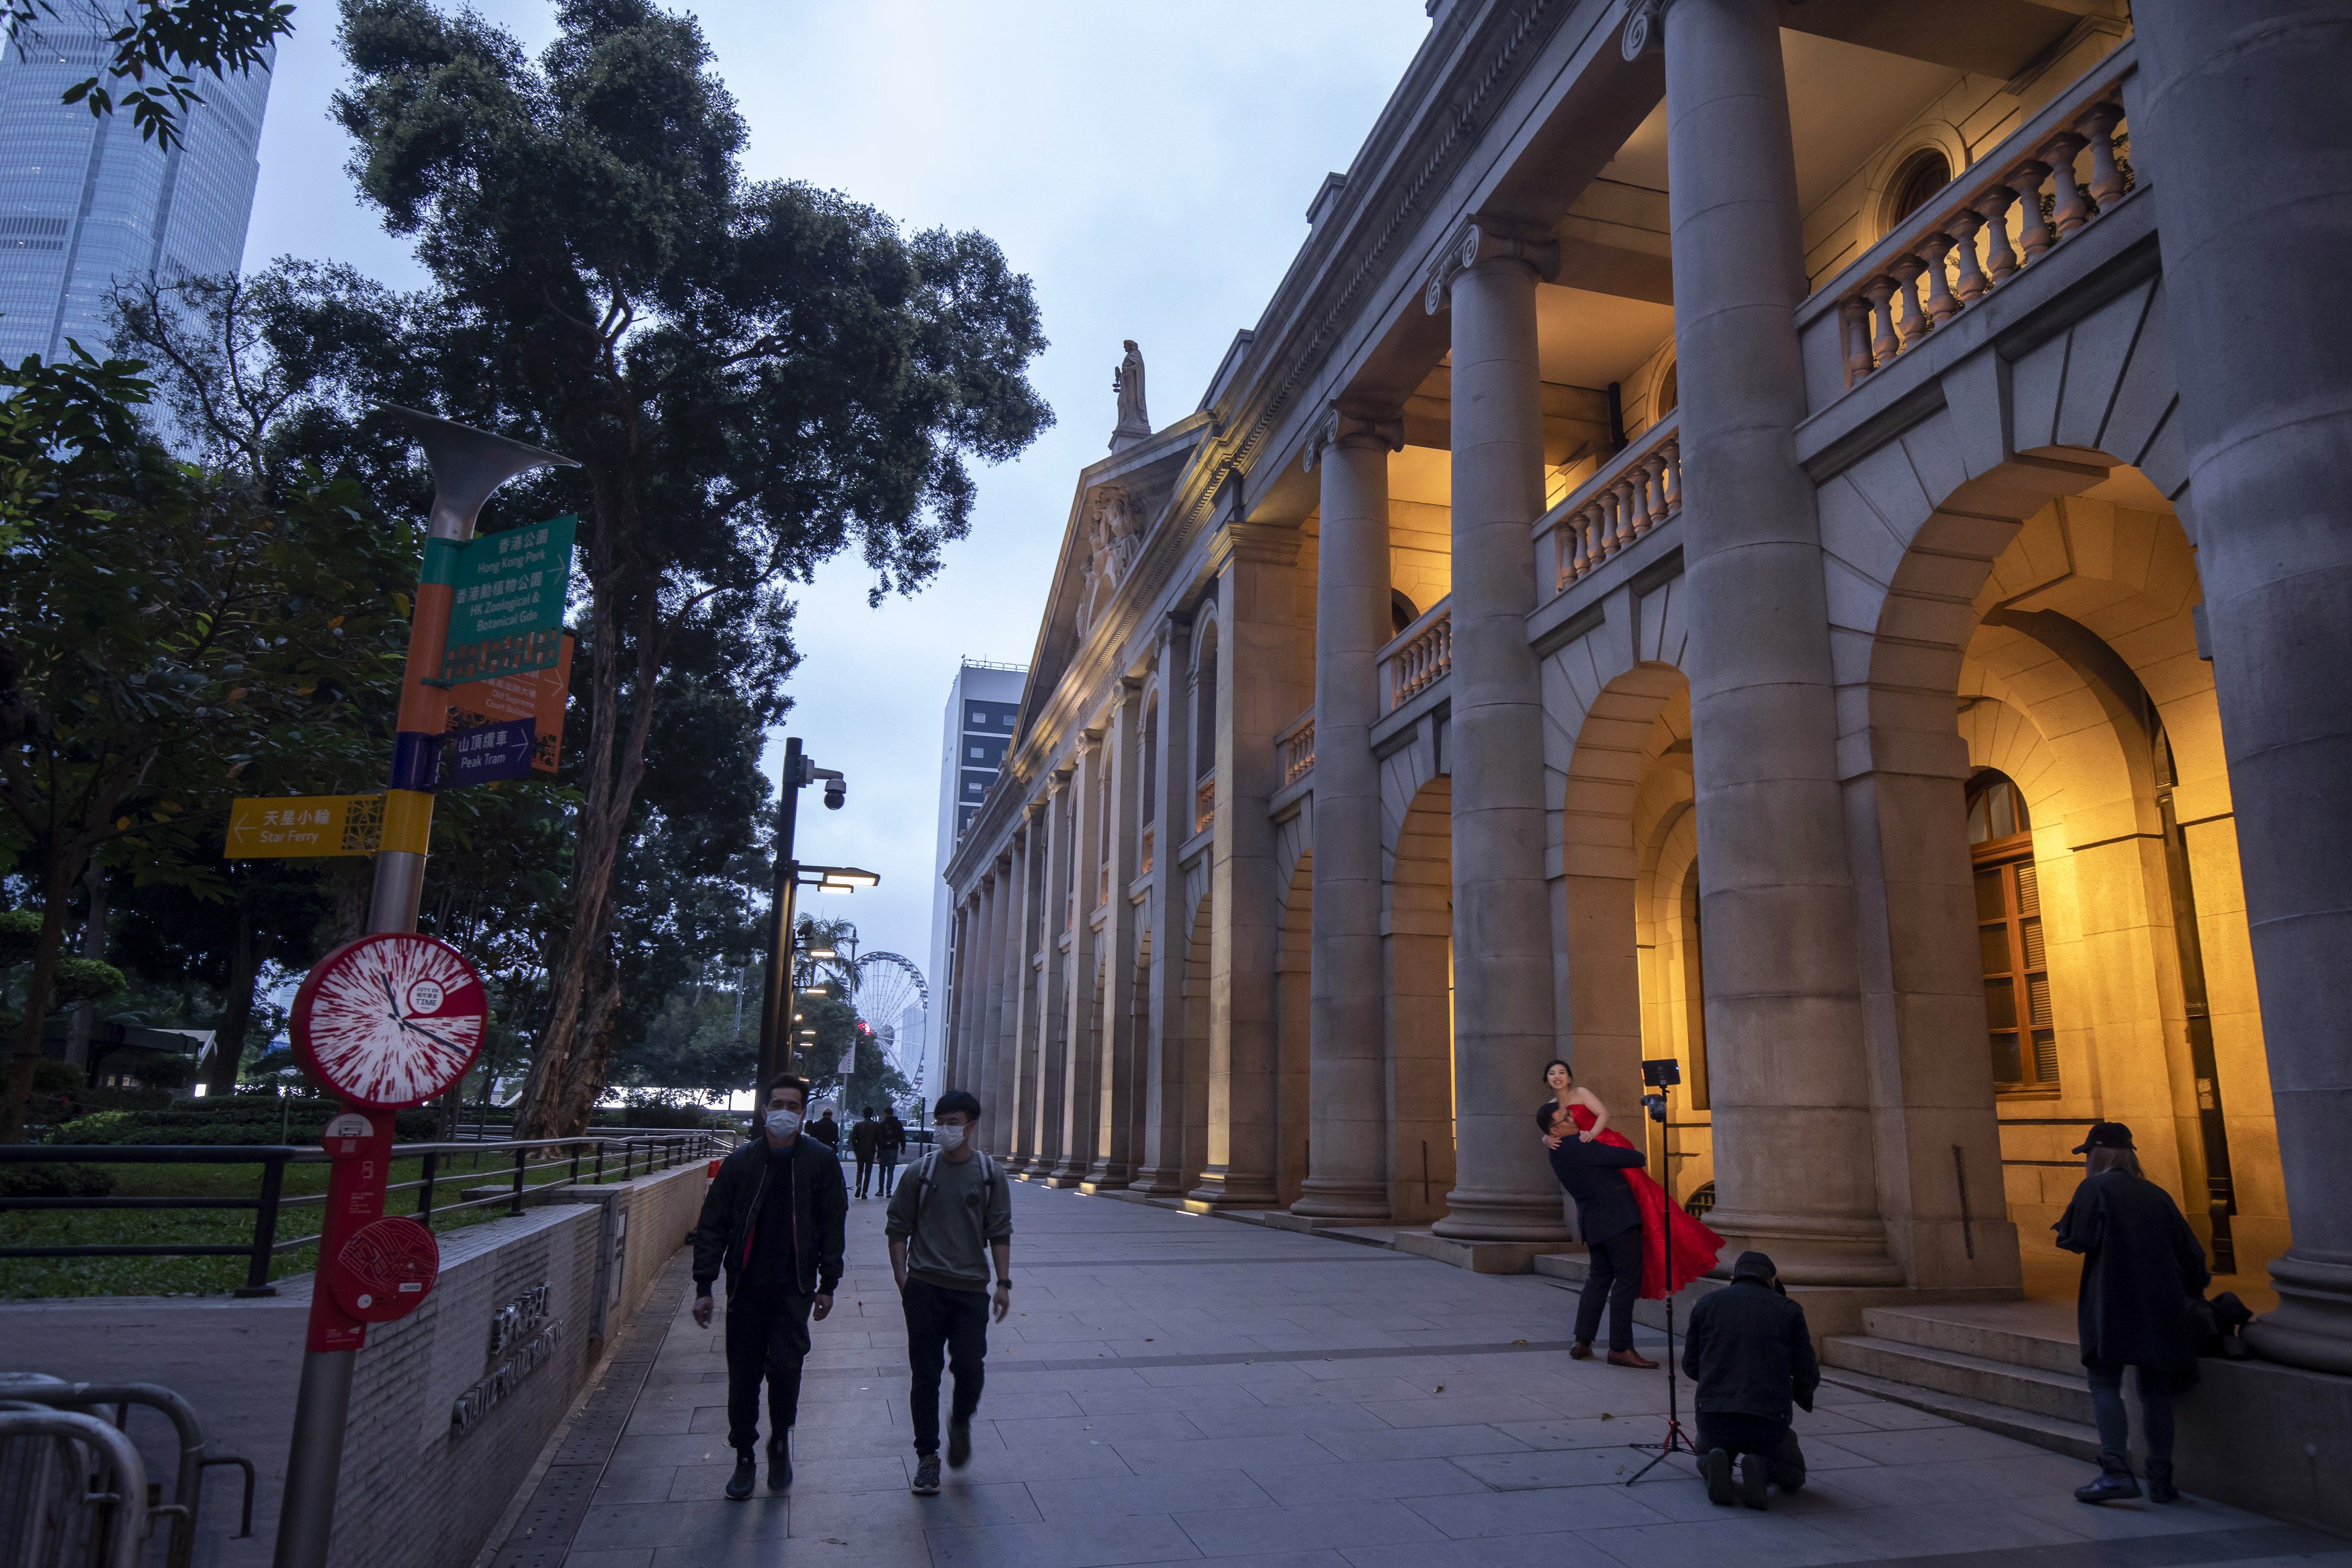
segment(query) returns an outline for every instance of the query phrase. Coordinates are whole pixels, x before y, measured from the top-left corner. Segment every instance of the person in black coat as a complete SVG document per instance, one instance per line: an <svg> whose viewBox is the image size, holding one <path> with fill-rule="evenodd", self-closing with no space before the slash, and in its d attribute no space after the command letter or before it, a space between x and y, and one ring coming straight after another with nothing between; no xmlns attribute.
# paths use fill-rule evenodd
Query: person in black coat
<svg viewBox="0 0 2352 1568"><path fill-rule="evenodd" d="M1739 1501L1759 1511L1767 1507L1767 1483L1794 1492L1805 1482L1804 1458L1791 1428L1792 1406L1811 1412L1821 1375L1803 1309L1780 1288L1769 1256L1750 1249L1736 1260L1730 1286L1705 1296L1692 1310L1682 1368L1695 1382L1700 1465L1711 1501L1722 1506L1733 1502L1732 1469L1735 1458L1739 1464Z"/></svg>
<svg viewBox="0 0 2352 1568"><path fill-rule="evenodd" d="M801 1134L807 1082L785 1074L772 1081L762 1111L762 1135L745 1141L724 1158L708 1189L693 1239L694 1322L708 1329L713 1313L712 1285L723 1270L727 1282L725 1347L729 1390L729 1443L738 1453L737 1468L725 1490L730 1500L748 1500L755 1487L761 1386L769 1388L771 1490L791 1484L789 1434L796 1417L803 1362L810 1347L809 1322L828 1316L845 1256L846 1187L834 1149Z"/></svg>
<svg viewBox="0 0 2352 1568"><path fill-rule="evenodd" d="M2189 1308L2210 1282L2202 1249L2169 1195L2142 1176L2129 1128L2121 1123L2097 1123L2076 1153L2086 1155L2086 1175L2055 1227L2058 1246L2085 1258L2078 1296L2078 1333L2101 1444L2101 1477L2075 1491L2077 1500L2095 1503L2141 1497L2128 1455L2129 1420L2122 1392L2123 1368L2136 1366L2147 1445L2147 1496L2160 1504L2178 1500L2171 1459L2173 1431L2172 1395L2194 1385L2198 1371Z"/></svg>
<svg viewBox="0 0 2352 1568"><path fill-rule="evenodd" d="M1537 1125L1549 1135L1557 1117L1567 1134L1548 1155L1556 1177L1577 1203L1579 1233L1588 1249L1591 1262L1576 1315L1571 1358L1589 1359L1605 1301L1609 1309L1609 1364L1644 1369L1657 1365L1633 1349L1633 1309L1641 1284L1643 1218L1622 1172L1646 1165L1641 1150L1578 1140L1574 1127L1556 1101L1537 1111Z"/></svg>

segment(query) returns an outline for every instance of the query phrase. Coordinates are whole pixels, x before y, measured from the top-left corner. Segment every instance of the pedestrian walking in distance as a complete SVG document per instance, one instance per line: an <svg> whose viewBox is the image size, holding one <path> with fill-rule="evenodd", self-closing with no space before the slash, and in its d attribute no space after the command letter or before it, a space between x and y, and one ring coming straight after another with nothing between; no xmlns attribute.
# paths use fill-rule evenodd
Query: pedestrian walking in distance
<svg viewBox="0 0 2352 1568"><path fill-rule="evenodd" d="M939 1398L943 1353L953 1375L947 1463L960 1469L971 1456L970 1423L982 1397L987 1323L1003 1321L1009 1310L1012 1221L1008 1183L990 1157L976 1148L975 1127L982 1111L977 1097L961 1089L940 1096L933 1111L938 1145L908 1168L891 1196L885 1228L894 1275L902 1295L911 1375L910 1410L918 1467L911 1491L934 1496L940 1490ZM993 1298L989 1293L991 1259L994 1268Z"/></svg>
<svg viewBox="0 0 2352 1568"><path fill-rule="evenodd" d="M846 1189L834 1150L801 1134L808 1082L785 1074L770 1082L763 1109L762 1135L744 1142L722 1160L708 1192L694 1237L695 1323L707 1329L712 1317L712 1283L723 1271L727 1284L725 1344L729 1393L729 1442L739 1458L724 1493L732 1501L749 1499L756 1484L761 1384L769 1389L769 1488L781 1490L791 1483L790 1432L794 1423L803 1360L810 1347L809 1322L828 1317L844 1262Z"/></svg>
<svg viewBox="0 0 2352 1568"><path fill-rule="evenodd" d="M1683 1366L1695 1384L1699 1466L1711 1502L1723 1507L1734 1501L1733 1464L1738 1462L1738 1500L1752 1510L1768 1508L1767 1484L1792 1493L1804 1485L1804 1455L1791 1428L1793 1406L1810 1412L1821 1377L1804 1312L1781 1288L1772 1259L1751 1249L1737 1258L1730 1286L1703 1297L1691 1312Z"/></svg>
<svg viewBox="0 0 2352 1568"><path fill-rule="evenodd" d="M811 1137L824 1144L838 1157L841 1131L831 1106L826 1106L818 1120L807 1126L806 1131Z"/></svg>
<svg viewBox="0 0 2352 1568"><path fill-rule="evenodd" d="M2124 1367L2135 1367L2146 1429L2147 1495L2155 1503L2174 1503L2180 1497L2173 1479L2173 1396L2196 1383L2199 1372L2189 1308L2210 1282L2203 1249L2168 1193L2143 1176L2129 1127L2120 1123L2097 1123L2075 1152L2085 1155L2086 1175L2055 1227L2057 1246L2084 1257L2078 1297L2078 1333L2100 1443L2101 1476L2075 1491L2076 1500L2092 1504L2141 1497L2129 1458L2129 1419L2121 1387Z"/></svg>
<svg viewBox="0 0 2352 1568"><path fill-rule="evenodd" d="M877 1133L877 1180L874 1190L878 1195L887 1197L892 1189L896 1168L907 1141L907 1132L894 1107L886 1107Z"/></svg>
<svg viewBox="0 0 2352 1568"><path fill-rule="evenodd" d="M849 1139L856 1164L856 1197L862 1200L869 1197L869 1184L873 1172L880 1127L870 1106L862 1111L860 1120L850 1128Z"/></svg>

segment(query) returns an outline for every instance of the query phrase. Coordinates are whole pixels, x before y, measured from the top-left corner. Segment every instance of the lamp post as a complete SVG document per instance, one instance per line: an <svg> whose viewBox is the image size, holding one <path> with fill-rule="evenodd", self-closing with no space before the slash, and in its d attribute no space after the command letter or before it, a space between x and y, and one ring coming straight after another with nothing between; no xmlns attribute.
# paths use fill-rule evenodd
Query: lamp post
<svg viewBox="0 0 2352 1568"><path fill-rule="evenodd" d="M845 803L845 781L841 772L816 768L804 754L799 737L787 737L780 792L774 887L767 943L768 965L761 1009L758 1077L753 1088L754 1104L761 1103L761 1087L783 1069L793 1049L787 1043L796 966L795 907L798 887L808 884L830 892L878 884L878 875L850 867L804 867L794 858L798 792L811 783L824 780L824 801L828 810L838 810ZM811 879L804 873L821 873Z"/></svg>

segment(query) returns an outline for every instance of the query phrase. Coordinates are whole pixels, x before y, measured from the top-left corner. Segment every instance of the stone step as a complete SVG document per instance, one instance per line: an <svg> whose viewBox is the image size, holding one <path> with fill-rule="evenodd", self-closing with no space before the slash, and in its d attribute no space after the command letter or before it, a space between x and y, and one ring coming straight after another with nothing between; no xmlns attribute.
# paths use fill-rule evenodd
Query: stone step
<svg viewBox="0 0 2352 1568"><path fill-rule="evenodd" d="M2098 1459L2098 1441L2095 1428L2086 1424L2042 1415L1960 1395L1947 1393L1836 1365L1823 1367L1823 1382L1887 1400L2094 1463Z"/></svg>
<svg viewBox="0 0 2352 1568"><path fill-rule="evenodd" d="M2079 1371L2071 1377L2041 1368L1934 1347L1866 1336L1836 1336L1824 1342L1824 1361L1832 1366L2068 1423L2087 1424L2092 1416L2090 1393Z"/></svg>
<svg viewBox="0 0 2352 1568"><path fill-rule="evenodd" d="M1994 1315L1948 1315L1930 1310L1873 1307L1864 1312L1864 1333L1870 1337L1933 1348L2081 1378L2082 1369L2079 1344L2069 1322L2062 1333L2030 1322L2015 1323L1984 1320Z"/></svg>

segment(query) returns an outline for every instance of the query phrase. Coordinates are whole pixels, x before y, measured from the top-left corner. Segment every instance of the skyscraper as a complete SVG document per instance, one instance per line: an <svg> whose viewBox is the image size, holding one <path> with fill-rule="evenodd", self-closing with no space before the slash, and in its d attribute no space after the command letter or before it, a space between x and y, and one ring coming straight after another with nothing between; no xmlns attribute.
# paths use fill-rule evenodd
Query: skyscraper
<svg viewBox="0 0 2352 1568"><path fill-rule="evenodd" d="M115 282L236 271L240 264L258 172L257 148L270 81L267 67L220 80L199 73L196 89L205 101L184 115L184 140L168 152L142 138L129 112L93 118L85 105L60 103L64 89L105 69L110 10L94 4L17 26L0 50L0 360L13 366L27 355L62 357L69 338L101 358L108 333L107 299Z"/></svg>
<svg viewBox="0 0 2352 1568"><path fill-rule="evenodd" d="M961 659L950 692L945 714L935 870L943 873L963 830L996 777L1014 732L1027 667ZM944 997L947 986L950 894L944 881L935 881L929 979L934 996ZM936 1057L940 1029L931 1027L924 1047ZM940 1083L935 1060L924 1080L927 1087ZM930 1016L941 1026L946 1014L935 1007Z"/></svg>

